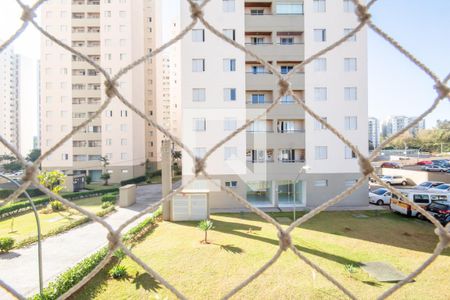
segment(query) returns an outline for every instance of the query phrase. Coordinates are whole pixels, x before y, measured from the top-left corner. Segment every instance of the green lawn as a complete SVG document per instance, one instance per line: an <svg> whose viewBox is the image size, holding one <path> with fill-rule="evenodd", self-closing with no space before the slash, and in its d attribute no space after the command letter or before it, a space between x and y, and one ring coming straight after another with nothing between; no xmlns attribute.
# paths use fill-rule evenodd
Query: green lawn
<svg viewBox="0 0 450 300"><path fill-rule="evenodd" d="M241 282L272 257L278 248L277 234L272 226L253 214L224 214L211 216L216 228L208 234L212 243L208 245L201 244L202 234L196 227L197 223L183 222L178 223L166 222L160 223L153 233L134 248L133 252L174 285L190 299L218 299ZM387 262L406 273L413 271L430 255L437 241L431 224L417 220L405 218L385 211L377 212L364 212L369 218L358 218L355 212L324 212L293 232L293 242L303 254L334 276L360 299L373 299L394 284L377 282L356 266L361 262L380 261ZM288 251L270 268L236 295L237 299L346 299L345 295L320 275L312 271L310 267L298 259L292 252ZM114 280L107 275L108 270L103 270L81 291L72 299L174 299L176 297L127 257L122 263L127 267L129 274L128 279ZM450 271L450 250L442 256L416 279L394 295L391 299L450 299L448 275ZM349 264L355 266L353 273L347 272ZM278 214L286 217L291 214Z"/></svg>
<svg viewBox="0 0 450 300"><path fill-rule="evenodd" d="M11 237L15 239L17 244L18 243L29 239L37 234L36 224L34 214L33 212L28 212L15 217L11 217L1 220L0 221L0 237ZM42 235L45 235L63 226L68 225L84 217L73 209L67 210L61 212L47 213L49 214L43 213L44 209L39 209L39 215ZM75 201L76 204L86 209L95 213L101 211L101 197L95 197Z"/></svg>

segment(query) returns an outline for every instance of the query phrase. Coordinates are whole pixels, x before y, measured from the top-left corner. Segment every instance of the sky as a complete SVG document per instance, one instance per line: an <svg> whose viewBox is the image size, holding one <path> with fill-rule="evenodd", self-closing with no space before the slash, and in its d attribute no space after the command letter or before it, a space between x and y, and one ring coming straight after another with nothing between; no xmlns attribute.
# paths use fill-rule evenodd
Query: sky
<svg viewBox="0 0 450 300"><path fill-rule="evenodd" d="M450 19L448 15L450 8L450 0L379 0L371 9L374 22L381 28L388 33L420 60L428 66L441 78L445 77L450 70L450 60L448 56L450 52ZM369 114L382 120L391 115L398 115L417 116L431 105L437 94L433 88L434 84L427 75L376 34L369 29L368 47L369 97ZM37 94L33 98L32 91L37 86L37 82L33 82L33 76L28 76L26 80L33 89L26 90L27 99L24 99L22 117L22 144L31 145L32 136L37 134L37 126L29 126L37 123ZM15 0L0 0L0 40L6 40L21 24L20 17L21 11ZM39 48L40 38L38 32L30 25L14 44L14 48L16 52L27 57L36 62L39 57ZM444 100L432 114L426 119L427 127L432 127L438 119L449 119L450 105L449 100ZM166 27L178 11L177 7L180 0L163 0L163 26ZM35 72L35 65L30 61L24 68L25 72ZM35 0L23 0L28 5Z"/></svg>

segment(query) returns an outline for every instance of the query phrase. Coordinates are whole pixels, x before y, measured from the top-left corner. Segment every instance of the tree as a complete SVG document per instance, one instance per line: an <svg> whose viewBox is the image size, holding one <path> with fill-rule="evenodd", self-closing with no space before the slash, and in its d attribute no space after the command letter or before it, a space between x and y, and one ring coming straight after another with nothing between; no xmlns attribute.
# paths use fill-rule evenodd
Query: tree
<svg viewBox="0 0 450 300"><path fill-rule="evenodd" d="M109 159L107 156L102 156L101 155L100 160L102 163L103 168L103 172L106 173L106 167L110 164Z"/></svg>
<svg viewBox="0 0 450 300"><path fill-rule="evenodd" d="M209 242L207 240L207 235L208 231L214 228L213 226L213 222L210 220L203 220L199 223L198 228L203 231L204 231L205 234L204 239L204 243L208 244Z"/></svg>
<svg viewBox="0 0 450 300"><path fill-rule="evenodd" d="M11 173L19 171L23 169L23 165L17 160L16 160L9 162L3 165L3 168L7 173Z"/></svg>
<svg viewBox="0 0 450 300"><path fill-rule="evenodd" d="M110 174L106 172L101 175L101 179L104 180L104 185L107 186L108 186L108 181L110 178Z"/></svg>
<svg viewBox="0 0 450 300"><path fill-rule="evenodd" d="M41 155L41 150L39 149L32 149L28 155L27 154L26 160L31 162L35 162Z"/></svg>
<svg viewBox="0 0 450 300"><path fill-rule="evenodd" d="M44 186L53 192L53 193L58 194L65 188L65 185L66 175L61 172L57 170L53 170L55 171L51 171L41 172L38 176L38 178L40 182L40 184Z"/></svg>
<svg viewBox="0 0 450 300"><path fill-rule="evenodd" d="M10 155L6 155L6 154L4 155L0 155L0 162L4 161L8 161L11 162L17 159L16 158L16 157Z"/></svg>

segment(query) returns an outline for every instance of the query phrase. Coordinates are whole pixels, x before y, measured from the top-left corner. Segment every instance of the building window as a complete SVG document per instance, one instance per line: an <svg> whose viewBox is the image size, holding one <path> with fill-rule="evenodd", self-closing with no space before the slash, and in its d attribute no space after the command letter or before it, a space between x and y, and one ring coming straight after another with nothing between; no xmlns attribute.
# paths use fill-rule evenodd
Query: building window
<svg viewBox="0 0 450 300"><path fill-rule="evenodd" d="M69 158L69 154L64 153L61 155L61 159L64 160L68 160Z"/></svg>
<svg viewBox="0 0 450 300"><path fill-rule="evenodd" d="M280 40L280 44L283 45L293 45L294 43L294 39L291 37L281 37Z"/></svg>
<svg viewBox="0 0 450 300"><path fill-rule="evenodd" d="M235 29L223 29L223 34L230 39L234 41L236 40L236 33Z"/></svg>
<svg viewBox="0 0 450 300"><path fill-rule="evenodd" d="M128 158L128 154L126 153L121 153L121 160L127 160Z"/></svg>
<svg viewBox="0 0 450 300"><path fill-rule="evenodd" d="M121 110L120 113L121 117L127 117L128 116L127 111L128 110Z"/></svg>
<svg viewBox="0 0 450 300"><path fill-rule="evenodd" d="M223 63L224 72L232 72L236 71L236 59L225 59L224 58Z"/></svg>
<svg viewBox="0 0 450 300"><path fill-rule="evenodd" d="M318 160L326 160L328 158L327 151L327 146L316 146L315 149L315 159Z"/></svg>
<svg viewBox="0 0 450 300"><path fill-rule="evenodd" d="M327 70L327 62L326 58L318 58L314 60L314 71L319 72L323 72Z"/></svg>
<svg viewBox="0 0 450 300"><path fill-rule="evenodd" d="M203 88L193 88L193 100L191 101L198 102L204 102L206 99L206 90Z"/></svg>
<svg viewBox="0 0 450 300"><path fill-rule="evenodd" d="M113 145L112 144L112 140L113 139L109 138L105 140L105 144L109 146Z"/></svg>
<svg viewBox="0 0 450 300"><path fill-rule="evenodd" d="M105 110L105 115L108 117L112 117L113 115L113 114L112 110L107 110L106 112Z"/></svg>
<svg viewBox="0 0 450 300"><path fill-rule="evenodd" d="M280 69L280 73L283 74L288 74L293 68L293 66L281 66Z"/></svg>
<svg viewBox="0 0 450 300"><path fill-rule="evenodd" d="M326 129L325 125L324 125L320 122L318 120L314 120L315 124L314 122L314 129L317 130L324 130ZM327 122L327 117L322 117L321 119L326 122Z"/></svg>
<svg viewBox="0 0 450 300"><path fill-rule="evenodd" d="M344 100L349 101L356 101L357 99L357 88L355 87L344 87Z"/></svg>
<svg viewBox="0 0 450 300"><path fill-rule="evenodd" d="M235 0L223 0L223 12L235 12Z"/></svg>
<svg viewBox="0 0 450 300"><path fill-rule="evenodd" d="M356 157L356 155L349 146L345 145L345 156L344 154L345 159L355 159Z"/></svg>
<svg viewBox="0 0 450 300"><path fill-rule="evenodd" d="M127 127L128 129L127 124L121 124L120 127L120 131L123 132L127 132Z"/></svg>
<svg viewBox="0 0 450 300"><path fill-rule="evenodd" d="M354 34L350 36L346 41L351 42L355 42L356 40L356 34ZM354 30L351 28L345 28L344 31L344 36L345 36L352 32Z"/></svg>
<svg viewBox="0 0 450 300"><path fill-rule="evenodd" d="M344 12L353 12L355 8L353 3L352 0L343 0L343 6Z"/></svg>
<svg viewBox="0 0 450 300"><path fill-rule="evenodd" d="M251 103L254 104L261 104L265 103L265 95L263 94L252 94L251 97Z"/></svg>
<svg viewBox="0 0 450 300"><path fill-rule="evenodd" d="M236 89L234 88L225 88L224 91L224 100L227 101L236 101Z"/></svg>
<svg viewBox="0 0 450 300"><path fill-rule="evenodd" d="M192 41L195 42L204 42L205 40L205 30L203 29L193 29L192 32Z"/></svg>
<svg viewBox="0 0 450 300"><path fill-rule="evenodd" d="M357 130L357 117L355 116L349 116L345 117L345 130Z"/></svg>
<svg viewBox="0 0 450 300"><path fill-rule="evenodd" d="M127 145L127 139L121 139L121 145L123 146Z"/></svg>
<svg viewBox="0 0 450 300"><path fill-rule="evenodd" d="M206 119L204 118L194 118L193 121L193 130L196 131L206 131Z"/></svg>
<svg viewBox="0 0 450 300"><path fill-rule="evenodd" d="M313 183L314 186L317 187L327 187L328 185L328 181L326 180L315 180Z"/></svg>
<svg viewBox="0 0 450 300"><path fill-rule="evenodd" d="M326 29L314 29L314 41L317 42L325 42L326 40Z"/></svg>
<svg viewBox="0 0 450 300"><path fill-rule="evenodd" d="M205 59L192 59L192 71L195 72L204 72L205 70Z"/></svg>
<svg viewBox="0 0 450 300"><path fill-rule="evenodd" d="M290 14L288 15L295 14L293 15L303 14L303 4L290 4L292 3L287 4L277 3L276 8L276 13L279 14Z"/></svg>
<svg viewBox="0 0 450 300"><path fill-rule="evenodd" d="M356 185L357 180L355 179L351 179L349 180L345 180L344 184L346 188L347 187L352 187L355 183Z"/></svg>
<svg viewBox="0 0 450 300"><path fill-rule="evenodd" d="M353 72L357 71L357 59L355 58L344 58L344 71L347 72Z"/></svg>
<svg viewBox="0 0 450 300"><path fill-rule="evenodd" d="M314 12L326 12L326 0L314 0L313 2L313 6Z"/></svg>
<svg viewBox="0 0 450 300"><path fill-rule="evenodd" d="M224 147L224 160L230 160L237 159L237 148L235 147Z"/></svg>
<svg viewBox="0 0 450 300"><path fill-rule="evenodd" d="M327 88L325 87L315 87L314 90L314 100L319 101L326 101L327 99Z"/></svg>
<svg viewBox="0 0 450 300"><path fill-rule="evenodd" d="M237 181L226 181L225 184L226 187L232 188L236 188L237 186Z"/></svg>
<svg viewBox="0 0 450 300"><path fill-rule="evenodd" d="M234 131L237 127L237 120L234 118L225 118L224 121L224 131Z"/></svg>

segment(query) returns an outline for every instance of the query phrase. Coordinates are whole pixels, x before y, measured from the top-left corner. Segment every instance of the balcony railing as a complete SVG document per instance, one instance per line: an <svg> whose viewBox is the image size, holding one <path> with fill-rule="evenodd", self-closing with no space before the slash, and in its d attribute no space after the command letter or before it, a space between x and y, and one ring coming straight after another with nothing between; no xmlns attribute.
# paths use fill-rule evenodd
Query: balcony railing
<svg viewBox="0 0 450 300"><path fill-rule="evenodd" d="M271 160L270 158L266 159L257 159L247 158L247 162L252 163L273 163L274 161L273 157Z"/></svg>
<svg viewBox="0 0 450 300"><path fill-rule="evenodd" d="M278 161L281 163L304 163L305 161L305 159L303 158L300 158L296 159L279 159Z"/></svg>
<svg viewBox="0 0 450 300"><path fill-rule="evenodd" d="M289 129L287 130L279 130L276 132L281 133L292 133L305 132L305 129Z"/></svg>

